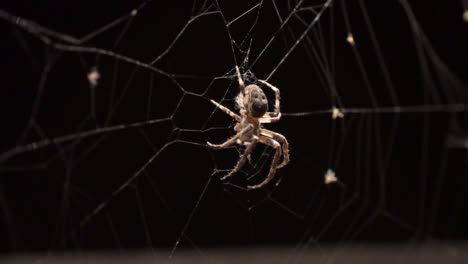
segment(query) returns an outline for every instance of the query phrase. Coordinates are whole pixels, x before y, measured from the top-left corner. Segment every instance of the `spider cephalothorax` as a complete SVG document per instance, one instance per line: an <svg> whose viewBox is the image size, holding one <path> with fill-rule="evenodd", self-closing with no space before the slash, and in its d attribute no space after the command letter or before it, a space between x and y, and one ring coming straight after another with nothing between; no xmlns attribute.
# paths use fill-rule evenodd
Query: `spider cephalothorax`
<svg viewBox="0 0 468 264"><path fill-rule="evenodd" d="M281 116L280 109L280 90L264 80L257 80L271 89L275 92L275 104L273 112L268 112L268 101L264 92L258 85L254 84L246 86L245 85L238 67L236 65L236 72L239 84L240 92L238 100L240 111L240 116L233 112L227 108L212 100L210 101L215 105L238 122L234 129L237 133L231 138L221 144L216 144L206 143L213 148L225 148L237 143L246 147L245 152L241 155L239 160L233 170L220 179L225 180L241 169L258 142L265 144L274 148L275 152L268 176L264 181L259 184L247 187L250 189L260 188L269 182L274 177L276 170L285 166L289 161L289 152L288 143L285 137L280 134L269 130L263 129L261 123L270 123L279 121ZM282 163L278 165L282 153L283 158Z"/></svg>

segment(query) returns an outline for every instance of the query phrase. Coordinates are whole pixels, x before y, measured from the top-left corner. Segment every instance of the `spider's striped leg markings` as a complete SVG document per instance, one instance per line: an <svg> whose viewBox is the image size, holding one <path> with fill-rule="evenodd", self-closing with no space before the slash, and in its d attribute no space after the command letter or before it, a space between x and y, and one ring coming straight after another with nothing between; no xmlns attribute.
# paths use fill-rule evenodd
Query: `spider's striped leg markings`
<svg viewBox="0 0 468 264"><path fill-rule="evenodd" d="M286 138L282 135L278 133L265 129L261 129L260 134L262 136L273 139L275 141L276 141L281 144L282 148L283 155L283 159L282 163L277 166L277 170L285 166L289 163L289 144Z"/></svg>
<svg viewBox="0 0 468 264"><path fill-rule="evenodd" d="M248 132L254 128L253 125L250 124L244 128L231 138L224 142L225 143L217 144L213 144L209 142L207 142L207 145L213 148L226 148L235 144L239 138L241 138L244 134Z"/></svg>
<svg viewBox="0 0 468 264"><path fill-rule="evenodd" d="M275 92L275 98L274 111L272 112L268 112L261 118L260 122L263 123L271 123L279 121L281 117L280 106L280 91L278 88L263 80L257 80L260 82L264 84Z"/></svg>
<svg viewBox="0 0 468 264"><path fill-rule="evenodd" d="M290 159L289 154L289 144L287 140L283 135L279 134L278 133L276 140L282 145L283 155L283 159L282 163L277 166L277 170L278 169L282 168L288 164Z"/></svg>
<svg viewBox="0 0 468 264"><path fill-rule="evenodd" d="M241 117L226 107L220 104L213 100L210 100L214 105L224 112L229 115L234 119L240 123Z"/></svg>
<svg viewBox="0 0 468 264"><path fill-rule="evenodd" d="M241 91L242 95L245 95L245 85L243 80L238 66L236 64L236 72L239 85L239 87Z"/></svg>
<svg viewBox="0 0 468 264"><path fill-rule="evenodd" d="M254 136L252 140L247 146L244 152L241 156L235 167L226 175L220 179L223 181L231 177L244 166L246 161L248 158L250 154L254 149L257 143L258 139L258 137Z"/></svg>
<svg viewBox="0 0 468 264"><path fill-rule="evenodd" d="M270 116L270 112L267 112L263 117L259 118L259 122L262 123L271 123L278 122L281 117L281 113L279 113L279 115L274 117Z"/></svg>
<svg viewBox="0 0 468 264"><path fill-rule="evenodd" d="M265 185L272 180L276 172L278 163L281 155L281 145L276 141L270 138L265 137L260 135L259 142L268 145L274 148L275 149L275 153L268 175L264 181L259 184L251 186L248 186L248 189L255 189L263 187Z"/></svg>

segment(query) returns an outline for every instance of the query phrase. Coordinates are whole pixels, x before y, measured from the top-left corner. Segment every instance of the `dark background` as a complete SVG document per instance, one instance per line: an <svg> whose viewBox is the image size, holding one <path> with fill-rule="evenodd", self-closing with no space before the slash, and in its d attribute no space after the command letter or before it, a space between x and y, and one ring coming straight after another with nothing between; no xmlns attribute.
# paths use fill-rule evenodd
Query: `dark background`
<svg viewBox="0 0 468 264"><path fill-rule="evenodd" d="M211 247L287 244L302 247L317 247L323 243L396 242L439 240L464 240L468 238L466 206L466 148L448 148L447 137L464 137L466 117L463 113L431 113L438 105L466 104L467 27L461 18L463 7L459 1L409 1L416 19L409 19L398 1L365 1L374 32L369 32L359 1L347 1L346 8L363 66L359 66L356 55L345 40L347 35L341 1L337 1L332 12L327 11L306 41L297 47L280 67L275 67L305 29L299 20L294 20L257 62L257 56L280 26L271 2L265 1L259 16L253 11L229 27L232 39L240 46L232 51L224 22L219 14L203 16L193 22L156 67L170 73L191 75L199 78L176 78L179 85L166 77L130 63L118 62L115 58L86 52L64 52L42 42L36 26L32 34L4 18L0 22L2 87L0 95L2 133L1 152L32 142L97 129L169 117L168 121L110 132L83 139L79 138L21 154L0 162L1 248L3 252L28 251L146 248L171 248L181 238L179 246L201 250ZM269 169L270 149L259 146L244 171L235 175L231 185L224 185L218 180L237 160L239 148L213 152L204 146L205 141L220 142L232 135L232 121L219 111L214 112L208 99L215 99L232 108L237 89L231 78L213 79L219 76L230 77L236 64L248 68L258 78L265 78L276 69L269 81L281 89L283 120L268 127L285 135L291 144L291 164L278 172L275 182L260 191L248 192L239 189L247 184L246 178L258 172L253 182L261 181ZM165 50L194 13L192 4L151 1L137 15L84 43L73 44L54 39L57 43L100 48L148 63ZM78 39L128 13L139 4L126 1L99 2L93 1L16 1L1 4L0 9ZM386 106L431 105L424 113L346 114L344 121L333 121L328 114L294 116L287 113L311 112L329 109L338 102L329 94L332 86L336 87L344 108L375 109ZM219 2L225 21L231 21L257 3L252 1ZM398 101L392 100L372 44L372 36L376 37L393 82ZM442 61L436 61L420 35L414 35L410 27L416 21ZM102 75L97 88L90 88L85 76L94 65ZM329 167L334 169L341 182L330 186L323 185L323 176ZM284 19L296 3L278 3L278 9ZM315 57L308 56L314 49L327 60L326 66L318 65ZM365 69L376 103L372 101L360 69ZM135 177L135 173L159 150L158 156ZM257 17L259 23L243 43L245 35ZM252 39L248 63L243 63L246 51ZM315 16L303 14L302 18L309 24ZM306 1L304 6L312 6L323 1ZM101 205L106 206L96 214L91 213ZM324 82L325 73L332 77Z"/></svg>

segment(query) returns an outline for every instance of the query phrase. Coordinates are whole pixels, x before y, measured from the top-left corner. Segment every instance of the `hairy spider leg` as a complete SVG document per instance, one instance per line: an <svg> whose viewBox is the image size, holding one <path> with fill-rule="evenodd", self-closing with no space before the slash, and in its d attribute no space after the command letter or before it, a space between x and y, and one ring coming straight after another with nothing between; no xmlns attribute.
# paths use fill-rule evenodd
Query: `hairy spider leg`
<svg viewBox="0 0 468 264"><path fill-rule="evenodd" d="M260 118L260 122L263 123L271 123L279 121L281 117L280 106L280 91L278 88L263 80L257 80L260 82L264 84L275 92L275 100L274 111L265 113L265 115Z"/></svg>
<svg viewBox="0 0 468 264"><path fill-rule="evenodd" d="M247 146L244 152L241 156L235 167L226 175L220 179L223 181L231 177L244 166L246 161L251 153L254 149L258 141L258 137L256 136L254 136L252 140Z"/></svg>
<svg viewBox="0 0 468 264"><path fill-rule="evenodd" d="M289 154L289 144L286 138L282 135L273 131L265 129L261 129L260 134L262 136L273 139L274 140L281 144L282 147L283 159L282 163L277 166L277 170L278 169L282 168L288 164L290 159Z"/></svg>
<svg viewBox="0 0 468 264"><path fill-rule="evenodd" d="M241 117L226 107L220 104L213 100L210 100L214 105L224 112L229 115L234 119L239 122L241 121Z"/></svg>
<svg viewBox="0 0 468 264"><path fill-rule="evenodd" d="M265 115L263 117L259 118L258 119L260 123L271 123L278 122L281 116L281 113L279 116L275 117L271 117L269 113L265 113Z"/></svg>
<svg viewBox="0 0 468 264"><path fill-rule="evenodd" d="M283 153L283 159L282 163L277 166L277 170L278 169L282 168L288 164L290 159L289 154L289 144L287 140L284 136L280 135L279 136L277 139L280 143L282 145Z"/></svg>
<svg viewBox="0 0 468 264"><path fill-rule="evenodd" d="M241 90L242 95L245 95L245 85L243 80L238 66L236 64L236 72L238 80L240 90Z"/></svg>
<svg viewBox="0 0 468 264"><path fill-rule="evenodd" d="M280 144L276 141L270 138L264 136L260 136L259 138L259 142L263 143L272 147L275 149L275 154L271 165L270 170L268 175L264 181L256 185L251 186L247 186L248 189L255 189L263 187L265 185L272 180L276 172L278 163L281 155L281 148Z"/></svg>
<svg viewBox="0 0 468 264"><path fill-rule="evenodd" d="M209 142L207 142L207 145L213 148L226 148L235 144L240 137L250 130L253 129L253 125L249 124L235 135L234 136L223 143L219 144L213 144Z"/></svg>

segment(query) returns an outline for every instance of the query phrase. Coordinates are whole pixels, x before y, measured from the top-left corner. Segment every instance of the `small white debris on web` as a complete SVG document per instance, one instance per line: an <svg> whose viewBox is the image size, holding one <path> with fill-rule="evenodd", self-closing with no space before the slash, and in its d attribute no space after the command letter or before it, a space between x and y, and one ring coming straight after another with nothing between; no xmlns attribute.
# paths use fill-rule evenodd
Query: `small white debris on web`
<svg viewBox="0 0 468 264"><path fill-rule="evenodd" d="M136 16L138 12L138 11L139 10L135 9L131 11L130 15L132 16Z"/></svg>
<svg viewBox="0 0 468 264"><path fill-rule="evenodd" d="M332 119L343 118L344 116L343 112L338 108L334 106L333 105L332 112Z"/></svg>
<svg viewBox="0 0 468 264"><path fill-rule="evenodd" d="M100 74L97 69L97 67L92 67L88 73L87 75L88 81L90 85L91 88L95 88L98 84L98 82L100 78Z"/></svg>
<svg viewBox="0 0 468 264"><path fill-rule="evenodd" d="M463 20L466 22L468 22L468 10L465 10L463 14Z"/></svg>
<svg viewBox="0 0 468 264"><path fill-rule="evenodd" d="M353 35L350 33L349 32L346 39L349 44L353 46L355 45L355 41Z"/></svg>
<svg viewBox="0 0 468 264"><path fill-rule="evenodd" d="M338 181L338 179L337 179L334 171L330 169L329 168L325 174L324 179L324 183L327 185L334 183Z"/></svg>

